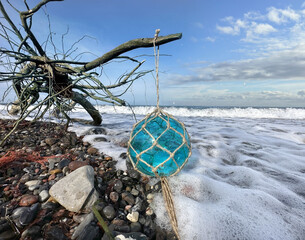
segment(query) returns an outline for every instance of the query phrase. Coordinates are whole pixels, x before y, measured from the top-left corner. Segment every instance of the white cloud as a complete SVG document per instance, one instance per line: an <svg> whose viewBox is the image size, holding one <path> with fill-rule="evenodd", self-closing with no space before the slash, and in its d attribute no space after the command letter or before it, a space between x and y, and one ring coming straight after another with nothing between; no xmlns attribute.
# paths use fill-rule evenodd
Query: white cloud
<svg viewBox="0 0 305 240"><path fill-rule="evenodd" d="M206 37L205 40L211 42L215 42L216 39L211 37Z"/></svg>
<svg viewBox="0 0 305 240"><path fill-rule="evenodd" d="M229 26L223 26L225 27L219 26L217 24L217 29L221 32L227 34L234 35L238 35L240 31L239 29L234 29L233 27Z"/></svg>
<svg viewBox="0 0 305 240"><path fill-rule="evenodd" d="M300 15L297 12L290 8L289 7L285 9L279 9L272 7L268 9L268 11L267 16L269 20L278 24L284 23L290 21L288 20L297 21L300 19Z"/></svg>
<svg viewBox="0 0 305 240"><path fill-rule="evenodd" d="M196 67L192 69L193 74L187 75L176 75L172 77L172 84L185 84L212 81L234 81L238 80L242 81L251 80L305 80L305 44L294 48L294 49L282 51L276 51L271 53L266 56L257 58L235 61L229 61L212 64L205 66Z"/></svg>
<svg viewBox="0 0 305 240"><path fill-rule="evenodd" d="M264 23L260 24L255 24L254 29L253 27L253 32L257 34L261 34L265 35L270 33L272 32L276 32L277 30L275 28L268 24Z"/></svg>
<svg viewBox="0 0 305 240"><path fill-rule="evenodd" d="M236 35L238 35L240 32L242 28L246 28L247 25L246 22L240 19L237 19L235 22L232 17L229 17L224 20L224 21L228 22L233 26L221 26L217 25L217 29L221 32L225 34Z"/></svg>

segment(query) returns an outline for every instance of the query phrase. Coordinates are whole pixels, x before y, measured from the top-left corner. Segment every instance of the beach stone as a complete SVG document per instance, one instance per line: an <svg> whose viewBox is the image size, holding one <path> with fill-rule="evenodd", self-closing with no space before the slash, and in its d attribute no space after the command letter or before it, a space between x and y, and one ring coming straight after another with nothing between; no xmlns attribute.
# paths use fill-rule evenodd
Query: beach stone
<svg viewBox="0 0 305 240"><path fill-rule="evenodd" d="M102 134L106 135L107 134L105 129L103 128L92 128L88 130L84 135L91 135Z"/></svg>
<svg viewBox="0 0 305 240"><path fill-rule="evenodd" d="M27 186L30 191L32 191L36 189L37 188L39 188L39 185L43 182L40 180L33 180L25 182L26 187Z"/></svg>
<svg viewBox="0 0 305 240"><path fill-rule="evenodd" d="M35 203L20 215L19 221L21 225L25 226L29 224L35 219L38 212L40 208L40 204L39 203Z"/></svg>
<svg viewBox="0 0 305 240"><path fill-rule="evenodd" d="M107 161L112 161L112 157L108 156L105 156L104 160Z"/></svg>
<svg viewBox="0 0 305 240"><path fill-rule="evenodd" d="M115 240L146 240L150 239L144 234L139 232L132 232L130 233L121 233L116 236L115 235Z"/></svg>
<svg viewBox="0 0 305 240"><path fill-rule="evenodd" d="M60 226L56 225L54 226L53 226L48 229L45 234L45 238L43 239L48 240L67 240L68 238L64 235L63 230Z"/></svg>
<svg viewBox="0 0 305 240"><path fill-rule="evenodd" d="M38 196L30 195L23 195L19 202L19 206L23 206L24 207L29 206L37 202L38 200Z"/></svg>
<svg viewBox="0 0 305 240"><path fill-rule="evenodd" d="M114 206L109 205L107 206L104 208L103 207L103 211L102 211L104 215L108 220L112 220L116 215L116 212L114 208L112 207Z"/></svg>
<svg viewBox="0 0 305 240"><path fill-rule="evenodd" d="M148 194L147 195L147 200L153 200L154 198L154 194L150 193Z"/></svg>
<svg viewBox="0 0 305 240"><path fill-rule="evenodd" d="M28 237L32 239L41 235L41 227L37 225L34 225L28 228L23 232L22 233L21 237L24 238Z"/></svg>
<svg viewBox="0 0 305 240"><path fill-rule="evenodd" d="M9 229L3 232L0 232L0 239L3 240L12 240L16 239L16 235L12 229Z"/></svg>
<svg viewBox="0 0 305 240"><path fill-rule="evenodd" d="M14 209L11 216L12 219L18 219L22 213L23 212L27 210L29 208L27 207L19 207L15 209Z"/></svg>
<svg viewBox="0 0 305 240"><path fill-rule="evenodd" d="M140 223L138 222L132 222L130 225L130 231L133 232L140 232L142 228Z"/></svg>
<svg viewBox="0 0 305 240"><path fill-rule="evenodd" d="M58 168L56 169L50 170L49 172L51 175L59 173L63 172L62 171L62 170Z"/></svg>
<svg viewBox="0 0 305 240"><path fill-rule="evenodd" d="M62 169L67 166L69 165L70 161L69 159L65 158L63 159L59 162L57 167L60 169Z"/></svg>
<svg viewBox="0 0 305 240"><path fill-rule="evenodd" d="M114 225L114 230L122 233L129 233L130 231L130 226L128 225Z"/></svg>
<svg viewBox="0 0 305 240"><path fill-rule="evenodd" d="M137 171L134 169L130 169L132 170L128 170L128 175L132 178L138 180L141 178L141 174Z"/></svg>
<svg viewBox="0 0 305 240"><path fill-rule="evenodd" d="M57 163L62 159L59 157L51 157L53 158L48 158L49 167L49 171L50 170L54 169L55 165L55 163Z"/></svg>
<svg viewBox="0 0 305 240"><path fill-rule="evenodd" d="M83 232L84 228L88 225L94 220L94 216L93 213L89 213L91 214L87 214L87 216L85 216L84 220L77 226L71 238L71 239L75 239Z"/></svg>
<svg viewBox="0 0 305 240"><path fill-rule="evenodd" d="M31 177L29 173L24 174L20 179L19 182L21 183L25 183L29 181Z"/></svg>
<svg viewBox="0 0 305 240"><path fill-rule="evenodd" d="M122 191L123 185L123 184L120 180L116 179L114 182L114 184L113 188L116 192L120 193Z"/></svg>
<svg viewBox="0 0 305 240"><path fill-rule="evenodd" d="M128 203L130 205L134 205L135 203L135 199L133 195L131 193L127 192L123 192L122 195L122 199Z"/></svg>
<svg viewBox="0 0 305 240"><path fill-rule="evenodd" d="M91 148L88 148L87 153L91 155L96 155L98 153L98 149L93 147L89 147Z"/></svg>
<svg viewBox="0 0 305 240"><path fill-rule="evenodd" d="M152 208L149 207L147 208L145 214L146 212L146 215L150 216L154 214L154 212Z"/></svg>
<svg viewBox="0 0 305 240"><path fill-rule="evenodd" d="M145 210L145 207L143 203L144 201L139 197L137 197L135 201L135 203L133 207L132 206L132 211L141 211Z"/></svg>
<svg viewBox="0 0 305 240"><path fill-rule="evenodd" d="M73 218L73 222L74 221L77 223L81 223L83 220L84 222L84 220L87 216L89 214L84 214L80 215L74 214L72 218Z"/></svg>
<svg viewBox="0 0 305 240"><path fill-rule="evenodd" d="M116 218L112 220L114 221L110 222L114 225L118 225L121 226L126 224L126 222L125 221L121 219Z"/></svg>
<svg viewBox="0 0 305 240"><path fill-rule="evenodd" d="M134 188L131 190L131 194L134 196L138 196L139 195L139 191Z"/></svg>
<svg viewBox="0 0 305 240"><path fill-rule="evenodd" d="M74 212L80 211L86 200L86 208L90 208L95 202L98 198L98 194L94 187L94 169L90 166L84 166L77 169L66 176L54 184L49 191L49 193L54 199L68 210ZM87 201L88 196L91 198Z"/></svg>
<svg viewBox="0 0 305 240"><path fill-rule="evenodd" d="M45 141L46 144L50 146L51 146L56 143L57 140L54 138L46 138Z"/></svg>
<svg viewBox="0 0 305 240"><path fill-rule="evenodd" d="M98 142L107 142L107 139L104 137L97 137L93 139L95 140L93 141Z"/></svg>
<svg viewBox="0 0 305 240"><path fill-rule="evenodd" d="M119 194L116 192L111 192L109 196L111 200L111 201L116 202L119 200Z"/></svg>
<svg viewBox="0 0 305 240"><path fill-rule="evenodd" d="M68 144L69 144L74 147L76 145L77 141L77 136L75 132L70 132L64 137L68 140Z"/></svg>
<svg viewBox="0 0 305 240"><path fill-rule="evenodd" d="M39 194L39 200L42 202L46 201L49 197L50 195L49 196L49 191L47 190L42 190Z"/></svg>
<svg viewBox="0 0 305 240"><path fill-rule="evenodd" d="M99 228L95 223L94 226L91 222L91 224L87 225L81 233L77 239L78 240L89 240L100 239L100 233Z"/></svg>
<svg viewBox="0 0 305 240"><path fill-rule="evenodd" d="M56 175L55 174L51 174L48 178L48 181L54 180L56 177Z"/></svg>
<svg viewBox="0 0 305 240"><path fill-rule="evenodd" d="M68 166L71 171L73 171L81 167L88 165L88 163L84 161L73 161L71 162L70 162Z"/></svg>
<svg viewBox="0 0 305 240"><path fill-rule="evenodd" d="M138 222L139 218L139 212L132 212L127 215L127 219L132 222Z"/></svg>

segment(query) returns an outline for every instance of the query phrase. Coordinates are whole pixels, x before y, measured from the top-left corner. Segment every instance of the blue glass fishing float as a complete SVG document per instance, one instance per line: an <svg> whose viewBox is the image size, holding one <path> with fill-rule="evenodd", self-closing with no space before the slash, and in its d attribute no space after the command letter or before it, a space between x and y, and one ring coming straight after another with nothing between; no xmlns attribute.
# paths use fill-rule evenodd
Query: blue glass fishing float
<svg viewBox="0 0 305 240"><path fill-rule="evenodd" d="M166 177L172 176L178 173L184 166L191 155L191 147L190 138L183 123L164 111L159 106L159 81L158 74L159 52L159 46L158 51L156 55L156 41L160 30L157 29L153 43L154 47L156 66L157 105L156 109L139 122L134 125L131 134L128 144L127 154L133 165L134 169L146 175L151 176L159 177L161 180L162 191L173 229L179 240L178 225L175 213L173 200L168 181Z"/></svg>
<svg viewBox="0 0 305 240"><path fill-rule="evenodd" d="M129 143L129 157L135 169L146 175L160 177L165 177L174 175L180 171L187 161L191 154L191 148L189 136L183 124L172 116L158 108L148 115L134 126Z"/></svg>

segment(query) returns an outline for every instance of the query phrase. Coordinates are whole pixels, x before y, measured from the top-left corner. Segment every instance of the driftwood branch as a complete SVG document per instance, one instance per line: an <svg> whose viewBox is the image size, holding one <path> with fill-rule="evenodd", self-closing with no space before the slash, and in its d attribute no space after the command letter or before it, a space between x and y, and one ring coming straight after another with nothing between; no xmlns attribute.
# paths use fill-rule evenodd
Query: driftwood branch
<svg viewBox="0 0 305 240"><path fill-rule="evenodd" d="M115 58L124 53L138 48L142 48L153 47L153 42L154 38L141 38L137 39L131 40L122 44L98 58L88 63L84 66L79 68L80 71L83 72L91 70ZM159 36L156 42L156 46L157 46L168 43L172 41L178 40L182 38L182 33L176 33L178 34L173 34L165 36Z"/></svg>

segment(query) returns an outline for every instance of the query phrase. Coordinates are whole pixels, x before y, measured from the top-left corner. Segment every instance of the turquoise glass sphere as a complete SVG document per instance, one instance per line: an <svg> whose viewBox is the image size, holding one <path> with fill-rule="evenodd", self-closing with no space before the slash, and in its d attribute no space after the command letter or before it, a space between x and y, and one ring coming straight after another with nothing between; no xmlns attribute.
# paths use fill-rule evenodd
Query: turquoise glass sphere
<svg viewBox="0 0 305 240"><path fill-rule="evenodd" d="M135 169L144 174L151 176L164 177L173 175L179 172L187 161L191 154L191 146L189 136L183 124L165 112L159 110L150 114L142 120L134 125L128 145L128 155Z"/></svg>

